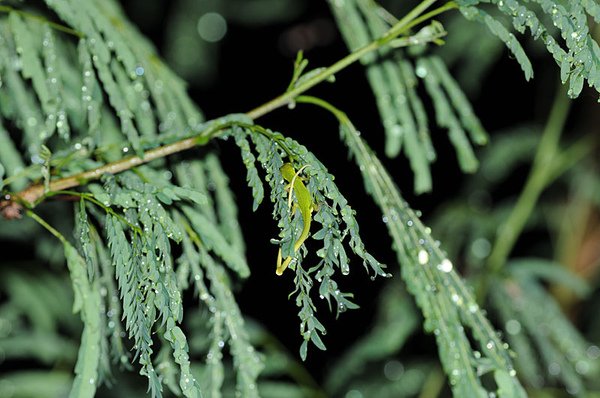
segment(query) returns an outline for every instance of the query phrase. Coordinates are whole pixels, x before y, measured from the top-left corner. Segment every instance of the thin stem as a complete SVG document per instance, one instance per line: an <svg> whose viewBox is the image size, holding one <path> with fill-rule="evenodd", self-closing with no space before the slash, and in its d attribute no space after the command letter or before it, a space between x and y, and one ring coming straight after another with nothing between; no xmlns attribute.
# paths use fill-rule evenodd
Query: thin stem
<svg viewBox="0 0 600 398"><path fill-rule="evenodd" d="M444 374L439 367L436 366L429 374L424 383L418 398L433 398L438 397L445 384L446 379Z"/></svg>
<svg viewBox="0 0 600 398"><path fill-rule="evenodd" d="M63 25L50 21L44 17L33 14L13 8L14 7L0 5L0 12L5 13L15 13L25 18L37 21L46 24L53 29L65 33L81 38L85 37L83 33Z"/></svg>
<svg viewBox="0 0 600 398"><path fill-rule="evenodd" d="M557 155L552 168L549 179L554 180L564 173L592 152L596 145L597 140L588 134L574 143Z"/></svg>
<svg viewBox="0 0 600 398"><path fill-rule="evenodd" d="M429 12L420 16L407 25L407 30L419 24L447 11L458 8L458 5L454 1L450 1L444 5Z"/></svg>
<svg viewBox="0 0 600 398"><path fill-rule="evenodd" d="M67 177L51 181L49 185L49 191L62 191L79 186L89 181L98 179L105 174L116 174L122 172L163 157L207 143L209 139L220 131L235 124L234 122L218 126L216 130L213 127L203 131L196 136L185 139L150 150L144 153L144 157L133 156L109 163L103 166L83 172ZM15 199L27 207L31 207L37 204L38 200L42 199L44 195L44 186L41 184L36 184L15 195Z"/></svg>
<svg viewBox="0 0 600 398"><path fill-rule="evenodd" d="M484 301L491 279L501 271L518 238L522 232L542 192L552 180L553 164L559 154L559 140L567 118L570 106L570 102L561 86L556 95L550 114L535 155L532 167L524 187L512 211L504 223L499 227L492 251L488 259L486 272L479 287L478 296L480 302Z"/></svg>
<svg viewBox="0 0 600 398"><path fill-rule="evenodd" d="M352 124L346 113L337 108L328 102L320 98L312 96L298 96L295 100L299 103L303 103L312 104L320 107L328 111L334 115L342 124Z"/></svg>
<svg viewBox="0 0 600 398"><path fill-rule="evenodd" d="M359 60L365 55L380 48L415 25L413 22L418 17L437 0L424 0L387 31L383 36L353 52L304 82L295 88L256 108L246 114L254 120L278 108L293 102L294 98L332 76L336 73Z"/></svg>
<svg viewBox="0 0 600 398"><path fill-rule="evenodd" d="M151 161L160 158L191 148L197 145L197 138L190 138L170 144L145 152L144 157L133 156L109 163L103 166L67 177L51 181L49 187L49 191L61 191L76 187L88 181L98 179L105 174L116 174ZM37 184L30 187L16 195L25 205L29 207L35 205L38 200L43 197L44 191L43 185Z"/></svg>
<svg viewBox="0 0 600 398"><path fill-rule="evenodd" d="M64 244L68 243L68 242L64 236L57 230L50 225L44 220L31 210L27 210L25 213L26 215L34 220L62 242Z"/></svg>

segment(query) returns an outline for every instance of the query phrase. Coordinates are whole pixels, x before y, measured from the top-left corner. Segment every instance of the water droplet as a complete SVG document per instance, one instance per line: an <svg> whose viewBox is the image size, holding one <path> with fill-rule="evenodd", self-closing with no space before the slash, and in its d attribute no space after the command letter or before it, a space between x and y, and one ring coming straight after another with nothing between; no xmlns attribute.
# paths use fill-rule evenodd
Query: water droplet
<svg viewBox="0 0 600 398"><path fill-rule="evenodd" d="M383 371L384 375L388 380L393 381L397 381L403 376L404 372L404 368L403 364L399 361L395 360L391 360L385 363Z"/></svg>
<svg viewBox="0 0 600 398"><path fill-rule="evenodd" d="M197 29L198 33L202 39L208 42L217 42L223 39L227 32L227 23L221 14L214 12L208 12L200 17L197 24Z"/></svg>
<svg viewBox="0 0 600 398"><path fill-rule="evenodd" d="M451 298L454 303L458 305L462 305L463 301L463 300L458 294L454 293L455 294L452 294Z"/></svg>
<svg viewBox="0 0 600 398"><path fill-rule="evenodd" d="M221 349L222 348L225 346L225 342L222 340L221 339L218 343L218 345Z"/></svg>
<svg viewBox="0 0 600 398"><path fill-rule="evenodd" d="M129 148L128 147L124 147L123 149L122 147L122 152L125 153L129 152Z"/></svg>
<svg viewBox="0 0 600 398"><path fill-rule="evenodd" d="M353 390L349 390L345 395L344 398L363 398L363 394L358 390L354 389ZM342 1L338 0L335 2L338 3Z"/></svg>
<svg viewBox="0 0 600 398"><path fill-rule="evenodd" d="M561 368L559 364L555 362L553 362L548 365L548 373L551 375L556 376L561 373Z"/></svg>
<svg viewBox="0 0 600 398"><path fill-rule="evenodd" d="M422 65L419 65L416 69L416 71L415 72L417 76L421 78L425 78L427 76L428 72L426 68Z"/></svg>
<svg viewBox="0 0 600 398"><path fill-rule="evenodd" d="M521 325L517 320L513 319L506 321L505 329L509 334L514 335L520 333L521 329Z"/></svg>
<svg viewBox="0 0 600 398"><path fill-rule="evenodd" d="M509 374L511 377L515 377L517 373L515 369L511 369L509 372Z"/></svg>
<svg viewBox="0 0 600 398"><path fill-rule="evenodd" d="M451 272L453 268L453 265L451 261L447 259L445 259L437 266L438 270L439 270L446 273Z"/></svg>
<svg viewBox="0 0 600 398"><path fill-rule="evenodd" d="M495 343L494 342L490 340L486 345L486 348L490 350L494 349L495 345Z"/></svg>
<svg viewBox="0 0 600 398"><path fill-rule="evenodd" d="M421 265L426 265L429 260L429 255L427 251L422 249L418 253L418 260Z"/></svg>
<svg viewBox="0 0 600 398"><path fill-rule="evenodd" d="M485 259L489 255L491 248L491 244L487 239L483 238L477 238L471 245L471 251L474 257L481 259Z"/></svg>
<svg viewBox="0 0 600 398"><path fill-rule="evenodd" d="M135 68L135 75L139 76L143 76L145 72L145 69L140 65Z"/></svg>
<svg viewBox="0 0 600 398"><path fill-rule="evenodd" d="M592 345L588 347L588 348L586 351L588 358L596 360L598 357L600 357L600 349L598 346Z"/></svg>
<svg viewBox="0 0 600 398"><path fill-rule="evenodd" d="M387 216L383 216L382 219L383 223L386 223L387 225L388 221L389 221Z"/></svg>

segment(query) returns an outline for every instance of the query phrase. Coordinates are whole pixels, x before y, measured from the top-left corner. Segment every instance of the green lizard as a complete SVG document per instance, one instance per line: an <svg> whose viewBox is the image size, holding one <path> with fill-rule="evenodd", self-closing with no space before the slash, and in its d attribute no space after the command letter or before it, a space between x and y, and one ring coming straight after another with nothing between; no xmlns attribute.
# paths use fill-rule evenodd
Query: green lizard
<svg viewBox="0 0 600 398"><path fill-rule="evenodd" d="M297 202L294 207L298 206L300 210L303 221L303 229L300 236L294 245L294 253L297 252L307 238L309 234L312 217L312 213L316 208L309 191L303 182L303 180L299 175L307 165L303 166L297 173L291 163L285 163L280 169L284 179L290 183L288 187L290 193L289 195L288 204L291 208L292 190L295 194ZM282 263L281 247L278 254L276 274L281 276L292 260L292 256L287 257Z"/></svg>

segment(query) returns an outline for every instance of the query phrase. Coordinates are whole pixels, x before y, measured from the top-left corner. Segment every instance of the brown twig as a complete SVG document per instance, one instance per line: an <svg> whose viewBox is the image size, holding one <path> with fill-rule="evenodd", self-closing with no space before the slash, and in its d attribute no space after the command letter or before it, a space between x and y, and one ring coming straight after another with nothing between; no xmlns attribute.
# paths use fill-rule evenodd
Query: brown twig
<svg viewBox="0 0 600 398"><path fill-rule="evenodd" d="M23 209L22 205L14 201L11 195L8 194L4 196L3 200L0 200L0 213L5 219L9 220L20 219L23 213Z"/></svg>
<svg viewBox="0 0 600 398"><path fill-rule="evenodd" d="M142 158L138 156L133 156L109 163L103 166L67 177L54 180L49 183L49 191L60 191L79 186L86 182L99 179L103 174L115 174L149 162L193 147L199 144L200 140L199 137L192 137L147 151ZM31 208L35 206L39 200L43 199L45 194L43 184L35 184L18 193L11 195L7 195L0 204L1 214L7 219L16 219L21 218L24 207Z"/></svg>

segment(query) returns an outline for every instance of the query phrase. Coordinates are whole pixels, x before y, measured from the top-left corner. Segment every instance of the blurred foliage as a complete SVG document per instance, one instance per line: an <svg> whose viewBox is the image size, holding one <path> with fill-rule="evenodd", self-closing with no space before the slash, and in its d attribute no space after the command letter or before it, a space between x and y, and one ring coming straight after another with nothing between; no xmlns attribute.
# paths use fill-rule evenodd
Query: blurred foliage
<svg viewBox="0 0 600 398"><path fill-rule="evenodd" d="M166 22L165 41L170 44L165 47L165 57L167 61L177 74L193 85L204 86L214 85L218 79L220 66L219 55L222 42L227 39L227 31L230 24L249 27L258 27L271 24L288 22L299 15L306 5L300 0L206 0L202 1L188 0L178 0L171 3L172 10Z"/></svg>

